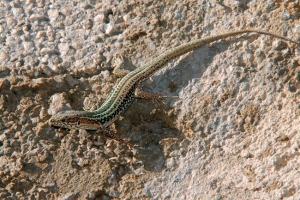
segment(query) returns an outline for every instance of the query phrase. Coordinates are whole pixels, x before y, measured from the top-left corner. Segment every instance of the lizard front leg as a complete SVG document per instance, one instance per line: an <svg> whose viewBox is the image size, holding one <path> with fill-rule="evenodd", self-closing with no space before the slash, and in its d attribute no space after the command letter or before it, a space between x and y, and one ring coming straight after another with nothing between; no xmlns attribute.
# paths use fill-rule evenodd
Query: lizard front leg
<svg viewBox="0 0 300 200"><path fill-rule="evenodd" d="M112 131L108 128L102 128L104 129L99 129L98 132L101 132L105 134L106 136L119 142L127 145L131 148L134 146L128 141L124 140L120 138Z"/></svg>
<svg viewBox="0 0 300 200"><path fill-rule="evenodd" d="M113 69L113 74L119 77L123 77L135 69L137 67L134 67L131 61L126 58L121 54L117 54L115 57L115 62L113 66L114 70Z"/></svg>

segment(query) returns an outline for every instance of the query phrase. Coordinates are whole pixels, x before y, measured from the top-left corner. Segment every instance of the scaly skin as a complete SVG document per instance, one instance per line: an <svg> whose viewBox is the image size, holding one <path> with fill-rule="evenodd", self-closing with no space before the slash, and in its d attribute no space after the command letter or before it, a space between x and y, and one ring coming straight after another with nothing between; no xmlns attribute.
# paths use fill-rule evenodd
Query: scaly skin
<svg viewBox="0 0 300 200"><path fill-rule="evenodd" d="M299 45L299 43L280 35L265 31L253 29L246 29L242 30L230 32L197 40L178 46L167 51L162 54L143 66L134 70L121 79L121 80L113 89L106 100L98 110L92 111L66 111L53 116L50 120L51 126L72 129L77 129L96 130L104 132L108 136L114 139L124 142L124 141L113 134L108 128L115 120L129 108L137 97L136 90L140 83L151 76L155 72L165 66L169 61L189 52L218 40L233 36L251 32L268 35L286 40Z"/></svg>

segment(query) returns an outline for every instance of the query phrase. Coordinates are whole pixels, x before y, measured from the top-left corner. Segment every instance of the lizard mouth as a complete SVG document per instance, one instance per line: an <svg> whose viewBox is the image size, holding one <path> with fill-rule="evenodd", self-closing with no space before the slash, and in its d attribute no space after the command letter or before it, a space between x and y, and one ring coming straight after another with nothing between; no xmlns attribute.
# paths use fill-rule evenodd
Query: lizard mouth
<svg viewBox="0 0 300 200"><path fill-rule="evenodd" d="M58 129L63 128L57 125L51 125L51 127L55 129Z"/></svg>
<svg viewBox="0 0 300 200"><path fill-rule="evenodd" d="M54 121L51 117L48 121L48 123L52 128L57 129L67 129L65 127L60 124L59 125L55 119Z"/></svg>
<svg viewBox="0 0 300 200"><path fill-rule="evenodd" d="M57 130L64 130L64 131L69 129L67 128L62 126L56 125L52 125L54 124L50 125L52 128L52 129Z"/></svg>

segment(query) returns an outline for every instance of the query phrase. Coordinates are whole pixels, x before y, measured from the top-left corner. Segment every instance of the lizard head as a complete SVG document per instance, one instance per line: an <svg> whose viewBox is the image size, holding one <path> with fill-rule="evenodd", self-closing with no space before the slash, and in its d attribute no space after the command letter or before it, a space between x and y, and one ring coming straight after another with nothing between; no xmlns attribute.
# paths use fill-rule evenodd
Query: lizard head
<svg viewBox="0 0 300 200"><path fill-rule="evenodd" d="M64 111L52 116L50 120L49 119L49 123L52 127L57 128L75 129L79 129L96 130L100 128L100 127L99 123L95 120L86 118L83 117L85 112L86 111Z"/></svg>
<svg viewBox="0 0 300 200"><path fill-rule="evenodd" d="M88 114L86 111L75 111L72 110L68 111L60 112L57 114L52 116L49 121L50 126L54 127L55 128L77 129L94 130L99 130L102 128L107 126L107 124L105 124L101 123L101 120L94 119L90 116Z"/></svg>
<svg viewBox="0 0 300 200"><path fill-rule="evenodd" d="M77 127L78 125L79 114L77 112L73 111L63 111L65 112L60 112L57 114L52 116L49 122L52 127L59 128L73 129Z"/></svg>

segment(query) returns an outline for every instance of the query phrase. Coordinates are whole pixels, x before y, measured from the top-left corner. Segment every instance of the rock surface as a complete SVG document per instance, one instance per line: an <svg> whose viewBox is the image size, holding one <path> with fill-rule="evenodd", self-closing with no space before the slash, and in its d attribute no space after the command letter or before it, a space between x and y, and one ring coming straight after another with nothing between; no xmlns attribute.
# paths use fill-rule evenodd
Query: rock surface
<svg viewBox="0 0 300 200"><path fill-rule="evenodd" d="M199 38L245 28L256 28L276 32L298 41L300 37L300 1L258 1L254 0L190 1L119 1L80 1L2 0L0 6L0 199L300 199L300 193L300 48L286 41L259 34L248 34L217 42L182 56L157 73L142 86L144 90L179 97L164 99L165 107L146 100L138 100L113 127L119 136L132 142L136 147L132 150L95 132L56 130L49 127L47 120L54 114L63 110L97 109L120 78L112 74L118 55L126 58L127 62L139 67L171 47ZM133 66L123 66L127 70L131 70Z"/></svg>

